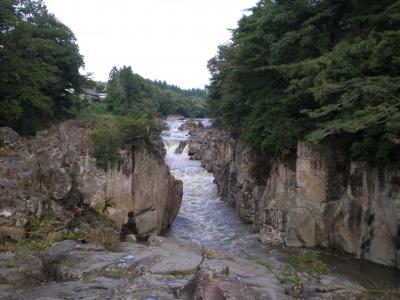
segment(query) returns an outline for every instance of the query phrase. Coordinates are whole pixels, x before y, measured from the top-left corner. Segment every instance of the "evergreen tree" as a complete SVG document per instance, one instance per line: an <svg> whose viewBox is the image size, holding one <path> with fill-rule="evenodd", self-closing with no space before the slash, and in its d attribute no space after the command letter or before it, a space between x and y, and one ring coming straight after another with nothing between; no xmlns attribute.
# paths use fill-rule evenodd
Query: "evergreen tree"
<svg viewBox="0 0 400 300"><path fill-rule="evenodd" d="M400 100L400 1L391 0L375 1L344 1L321 0L317 1L303 0L280 1L262 0L251 11L250 15L242 17L237 29L233 30L231 42L220 47L217 55L209 61L211 77L209 108L212 114L229 127L239 130L247 143L258 150L278 154L285 154L294 150L299 138L314 143L340 142L352 150L353 157L375 161L399 158Z"/></svg>

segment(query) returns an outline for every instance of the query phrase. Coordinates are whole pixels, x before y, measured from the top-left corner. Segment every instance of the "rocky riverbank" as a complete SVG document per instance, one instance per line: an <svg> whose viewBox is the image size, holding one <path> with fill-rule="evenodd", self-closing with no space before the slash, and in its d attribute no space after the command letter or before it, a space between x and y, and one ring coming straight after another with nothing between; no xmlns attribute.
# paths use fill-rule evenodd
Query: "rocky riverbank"
<svg viewBox="0 0 400 300"><path fill-rule="evenodd" d="M247 148L228 131L218 128L207 129L191 124L190 133L195 137L189 145L189 153L193 159L200 159L204 167L214 174L221 196L234 206L244 222L253 224L254 230L259 232L261 242L296 247L319 247L335 249L349 253L361 258L385 265L400 268L400 185L396 180L400 175L398 168L389 166L381 167L370 167L366 163L351 161L337 149L317 149L299 141L296 157L283 161L258 155Z"/></svg>
<svg viewBox="0 0 400 300"><path fill-rule="evenodd" d="M95 160L89 154L91 129L83 122L74 119L38 133L33 139L22 138L8 128L1 128L1 182L0 221L2 237L0 251L0 299L210 299L290 299L301 296L311 299L363 299L366 290L345 280L321 274L312 274L304 269L286 271L284 263L250 262L237 257L205 248L191 242L171 237L155 237L169 227L178 213L182 196L182 183L173 178L163 160L163 150L157 144L121 149L122 161L119 165L111 166L105 171L96 167ZM13 247L7 249L7 240L20 241Z"/></svg>
<svg viewBox="0 0 400 300"><path fill-rule="evenodd" d="M7 299L157 299L161 300L174 299L208 299L212 300L235 299L292 299L287 293L286 287L280 283L271 270L259 265L228 255L202 248L190 242L176 239L168 239L160 237L151 237L147 244L127 243L119 243L118 252L107 251L99 244L82 244L68 240L56 244L48 250L48 256L58 257L57 277L49 279L48 283L43 282L38 285L37 279L40 275L40 268L34 269L31 265L40 265L37 256L20 257L16 255L8 255L0 254L0 299ZM324 278L320 283L309 285L302 293L310 299L362 299L363 290L355 286L350 286L331 278Z"/></svg>
<svg viewBox="0 0 400 300"><path fill-rule="evenodd" d="M162 142L140 147L130 146L119 151L123 158L121 163L110 166L106 171L96 167L95 159L90 156L91 130L85 122L77 120L71 120L42 131L32 138L22 138L10 128L0 128L0 236L3 240L10 239L19 241L24 238L26 226L33 220L39 220L45 216L68 222L86 209L92 209L101 213L114 222L117 232L133 233L141 237L156 235L169 228L178 213L182 197L182 183L174 179L164 162Z"/></svg>

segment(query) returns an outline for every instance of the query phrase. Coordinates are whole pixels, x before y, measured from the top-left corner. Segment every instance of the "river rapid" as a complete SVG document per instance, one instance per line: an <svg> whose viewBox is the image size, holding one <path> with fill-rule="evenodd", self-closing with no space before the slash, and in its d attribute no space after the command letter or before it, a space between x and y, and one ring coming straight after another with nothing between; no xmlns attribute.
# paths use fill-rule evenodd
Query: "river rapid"
<svg viewBox="0 0 400 300"><path fill-rule="evenodd" d="M233 254L259 263L272 264L276 261L285 262L286 250L281 247L265 245L258 241L258 233L253 233L251 225L242 224L234 209L219 197L213 175L205 170L201 165L200 161L190 160L187 146L181 154L176 154L175 150L181 141L186 141L190 138L187 131L177 130L186 120L168 120L164 123L170 128L162 133L166 151L165 160L176 179L183 180L183 199L181 208L169 234L181 238L193 241L213 249ZM368 288L389 288L400 286L400 275L398 271L354 258L350 256L328 251L320 251L320 257L328 266L331 275L340 277ZM205 126L211 125L208 119L201 120Z"/></svg>

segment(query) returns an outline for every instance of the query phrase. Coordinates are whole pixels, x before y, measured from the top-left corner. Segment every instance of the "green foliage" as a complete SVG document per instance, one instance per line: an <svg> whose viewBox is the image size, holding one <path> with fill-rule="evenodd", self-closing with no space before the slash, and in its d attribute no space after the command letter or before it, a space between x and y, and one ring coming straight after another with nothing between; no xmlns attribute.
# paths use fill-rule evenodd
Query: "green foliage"
<svg viewBox="0 0 400 300"><path fill-rule="evenodd" d="M118 164L123 162L123 158L120 153L121 149L126 149L130 146L144 146L152 144L152 142L159 139L162 129L161 124L157 119L153 119L151 115L142 113L131 114L130 116L116 116L105 111L105 103L93 103L88 105L84 112L80 113L80 116L89 122L91 128L95 128L91 135L91 155L96 158L96 165L103 169L107 169L108 165Z"/></svg>
<svg viewBox="0 0 400 300"><path fill-rule="evenodd" d="M211 75L211 84L209 88L209 108L212 116L216 117L226 126L240 131L245 142L257 150L278 155L286 154L294 150L299 139L316 144L344 140L350 145L353 158L377 162L399 160L400 140L398 134L400 126L400 58L398 51L400 44L400 2L395 0L373 1L332 1L328 0L314 1L305 0L283 1L262 0L240 20L238 28L232 31L231 43L220 46L218 53L208 64Z"/></svg>
<svg viewBox="0 0 400 300"><path fill-rule="evenodd" d="M162 130L161 124L155 120L147 118L142 115L134 117L122 117L117 119L117 125L121 139L124 144L129 144L133 145L144 144L148 142L153 139L157 139L159 136Z"/></svg>
<svg viewBox="0 0 400 300"><path fill-rule="evenodd" d="M66 228L65 223L48 217L45 217L39 220L30 220L25 228L26 234L26 239L22 241L15 245L15 250L18 252L36 252L47 251L55 242L66 239L73 239L77 240L81 238L81 233L77 232L72 232Z"/></svg>
<svg viewBox="0 0 400 300"><path fill-rule="evenodd" d="M115 132L110 128L102 127L94 130L91 136L92 140L92 154L96 161L96 165L101 168L106 170L111 163L111 165L122 162L122 157L120 153L120 142L117 137Z"/></svg>
<svg viewBox="0 0 400 300"><path fill-rule="evenodd" d="M142 78L140 75L133 73L132 68L124 66L118 70L115 66L110 73L107 89L108 94L107 97L108 109L114 114L122 116L131 115L136 115L140 113L154 116L159 115L164 116L176 114L182 115L186 117L204 117L208 115L206 100L206 94L205 90L196 89L188 90L183 90L176 86L168 85L166 82L152 81Z"/></svg>
<svg viewBox="0 0 400 300"><path fill-rule="evenodd" d="M288 261L288 265L284 267L282 271L281 276L282 281L289 285L294 291L300 290L303 285L312 281L317 281L317 282L321 280L321 276L327 272L327 265L320 260L316 252L311 250L304 250L300 249L298 250L293 250L289 251L287 257Z"/></svg>
<svg viewBox="0 0 400 300"><path fill-rule="evenodd" d="M44 251L51 247L55 242L61 240L62 238L62 232L58 231L50 231L42 232L38 230L37 232L31 232L31 235L29 236L29 240L27 243L23 244L23 246L26 250L37 251Z"/></svg>
<svg viewBox="0 0 400 300"><path fill-rule="evenodd" d="M78 48L75 37L70 29L56 19L53 15L49 14L45 6L41 0L2 0L0 4L0 104L0 126L10 126L21 133L30 134L52 122L71 116L79 107L78 97L71 91L79 90L82 79L78 69L84 64Z"/></svg>
<svg viewBox="0 0 400 300"><path fill-rule="evenodd" d="M69 175L71 179L72 183L72 184L76 184L79 183L80 172L79 167L76 166L72 167L69 171Z"/></svg>
<svg viewBox="0 0 400 300"><path fill-rule="evenodd" d="M104 118L105 116L109 116L110 118L114 118L114 117L110 111L108 111L107 107L107 103L103 102L91 102L87 101L89 102L83 102L81 106L81 110L78 112L77 116L81 119L87 121L91 123L95 123L98 117L101 116Z"/></svg>

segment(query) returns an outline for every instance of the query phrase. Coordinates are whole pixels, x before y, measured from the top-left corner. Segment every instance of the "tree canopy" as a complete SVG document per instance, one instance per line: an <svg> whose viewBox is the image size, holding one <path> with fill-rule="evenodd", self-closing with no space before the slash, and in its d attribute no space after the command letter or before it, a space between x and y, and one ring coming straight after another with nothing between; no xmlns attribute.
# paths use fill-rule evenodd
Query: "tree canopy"
<svg viewBox="0 0 400 300"><path fill-rule="evenodd" d="M155 115L160 115L164 116L176 114L182 115L186 117L205 117L208 113L206 99L207 95L205 90L198 89L186 90L180 88L161 81L152 81L144 78L137 74L135 74L130 66L125 66L119 69L115 67L111 70L107 87L108 94L107 99L109 110L118 115L122 115L135 114L139 112L146 112Z"/></svg>
<svg viewBox="0 0 400 300"><path fill-rule="evenodd" d="M71 114L77 104L76 96L72 92L79 89L82 78L78 70L83 64L83 59L79 52L75 37L71 30L49 13L41 0L0 0L0 126L9 126L23 133L31 133L53 121L64 118Z"/></svg>
<svg viewBox="0 0 400 300"><path fill-rule="evenodd" d="M354 158L372 161L385 161L391 159L399 160L400 146L400 1L392 0L373 1L321 0L262 0L240 20L237 28L232 31L231 41L219 47L218 54L210 60L208 65L211 75L209 107L212 115L221 121L224 125L239 131L243 139L256 150L282 155L292 152L295 148L298 140L305 140L315 144L343 144L351 153Z"/></svg>

